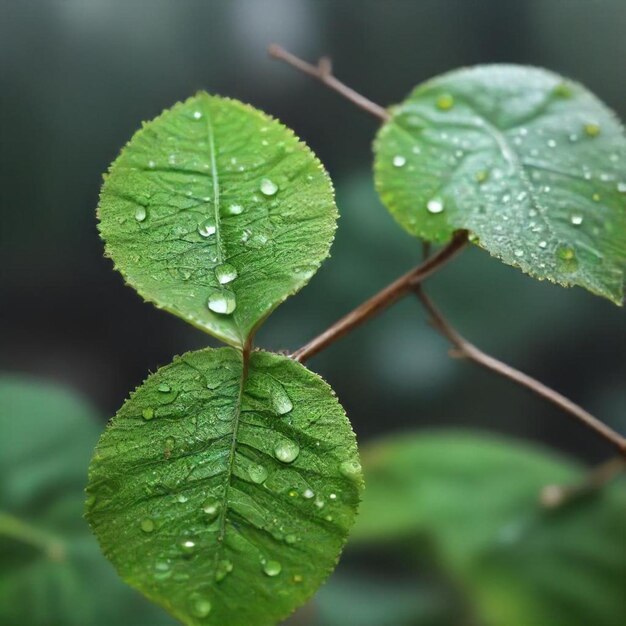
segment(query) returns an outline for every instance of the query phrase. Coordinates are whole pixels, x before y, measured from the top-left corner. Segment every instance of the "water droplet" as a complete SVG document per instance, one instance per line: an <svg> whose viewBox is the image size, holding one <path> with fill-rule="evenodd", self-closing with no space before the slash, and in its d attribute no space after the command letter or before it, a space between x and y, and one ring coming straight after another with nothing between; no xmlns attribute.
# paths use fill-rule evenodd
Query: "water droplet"
<svg viewBox="0 0 626 626"><path fill-rule="evenodd" d="M189 555L193 554L196 549L196 543L192 538L186 537L179 541L180 548L184 554Z"/></svg>
<svg viewBox="0 0 626 626"><path fill-rule="evenodd" d="M141 520L140 525L141 530L146 533L151 533L155 528L155 524L152 518L146 517Z"/></svg>
<svg viewBox="0 0 626 626"><path fill-rule="evenodd" d="M307 489L304 490L303 494L302 494L305 499L309 499L313 498L315 494L314 493L312 490L307 488Z"/></svg>
<svg viewBox="0 0 626 626"><path fill-rule="evenodd" d="M208 299L207 305L210 310L219 314L232 314L236 307L236 299L235 295L232 291L224 290L216 291L211 294Z"/></svg>
<svg viewBox="0 0 626 626"><path fill-rule="evenodd" d="M599 124L595 123L588 123L584 125L584 133L590 137L595 137L599 135L601 130L601 128Z"/></svg>
<svg viewBox="0 0 626 626"><path fill-rule="evenodd" d="M329 495L329 499L331 500L335 500L337 499L337 495L334 493L330 493Z"/></svg>
<svg viewBox="0 0 626 626"><path fill-rule="evenodd" d="M261 181L259 189L264 195L268 196L272 196L276 194L278 190L278 186L271 180L266 178Z"/></svg>
<svg viewBox="0 0 626 626"><path fill-rule="evenodd" d="M149 407L148 408L144 408L142 411L142 418L148 421L154 418L154 409L153 409Z"/></svg>
<svg viewBox="0 0 626 626"><path fill-rule="evenodd" d="M212 605L210 601L206 598L199 594L195 593L190 596L189 600L189 604L191 611L195 617L203 618L208 616L212 609Z"/></svg>
<svg viewBox="0 0 626 626"><path fill-rule="evenodd" d="M538 244L540 248L546 248L547 244L548 243L544 240L541 240Z"/></svg>
<svg viewBox="0 0 626 626"><path fill-rule="evenodd" d="M233 215L238 215L242 213L244 209L242 205L237 204L233 204L229 206L227 210L228 214Z"/></svg>
<svg viewBox="0 0 626 626"><path fill-rule="evenodd" d="M359 462L355 460L351 460L349 461L345 461L340 464L339 470L341 474L348 478L355 479L361 476L361 466Z"/></svg>
<svg viewBox="0 0 626 626"><path fill-rule="evenodd" d="M617 185L617 190L621 193L626 193L626 182L619 182Z"/></svg>
<svg viewBox="0 0 626 626"><path fill-rule="evenodd" d="M248 473L250 478L254 483L258 484L262 484L268 478L268 473L266 469L261 465L251 465L248 469Z"/></svg>
<svg viewBox="0 0 626 626"><path fill-rule="evenodd" d="M555 148L557 144L555 140L551 139L547 141L547 143L548 147L553 148Z"/></svg>
<svg viewBox="0 0 626 626"><path fill-rule="evenodd" d="M184 503L188 501L188 497L185 494L179 493L176 497L177 502L182 503Z"/></svg>
<svg viewBox="0 0 626 626"><path fill-rule="evenodd" d="M432 198L434 199L429 200L427 204L427 210L432 214L436 214L441 213L444 209L444 204L442 200L437 198Z"/></svg>
<svg viewBox="0 0 626 626"><path fill-rule="evenodd" d="M208 237L216 233L216 224L211 218L205 220L199 224L197 229L199 234L203 237Z"/></svg>
<svg viewBox="0 0 626 626"><path fill-rule="evenodd" d="M437 108L445 111L451 109L454 105L454 99L452 95L448 94L443 94L438 97L436 102Z"/></svg>
<svg viewBox="0 0 626 626"><path fill-rule="evenodd" d="M297 536L293 534L289 534L285 536L285 542L289 544L292 544L296 543L297 540Z"/></svg>
<svg viewBox="0 0 626 626"><path fill-rule="evenodd" d="M524 251L520 249L516 249L514 252L514 255L519 258L523 256L524 256Z"/></svg>
<svg viewBox="0 0 626 626"><path fill-rule="evenodd" d="M147 165L149 169L154 169L156 166L156 162L153 160L149 160L147 164Z"/></svg>
<svg viewBox="0 0 626 626"><path fill-rule="evenodd" d="M231 561L227 560L220 560L217 564L215 574L215 580L220 583L229 573L233 571L233 565Z"/></svg>
<svg viewBox="0 0 626 626"><path fill-rule="evenodd" d="M482 183L486 182L489 176L489 172L486 170L480 170L475 173L475 180L479 183L483 184Z"/></svg>
<svg viewBox="0 0 626 626"><path fill-rule="evenodd" d="M280 461L284 463L291 463L299 456L300 449L297 443L289 440L283 440L276 445L274 449L274 456Z"/></svg>
<svg viewBox="0 0 626 626"><path fill-rule="evenodd" d="M601 197L599 193L595 193L592 195L592 199L596 202L599 202L601 199Z"/></svg>
<svg viewBox="0 0 626 626"><path fill-rule="evenodd" d="M237 271L231 264L225 263L220 265L215 268L215 275L217 279L220 284L226 284L232 282L237 276Z"/></svg>
<svg viewBox="0 0 626 626"><path fill-rule="evenodd" d="M395 157L394 155L392 162L394 166L399 168L404 166L406 163L406 159L404 156L400 155L396 155Z"/></svg>
<svg viewBox="0 0 626 626"><path fill-rule="evenodd" d="M570 220L573 225L581 225L583 221L583 216L578 214L576 214L571 216Z"/></svg>
<svg viewBox="0 0 626 626"><path fill-rule="evenodd" d="M199 111L194 111L193 116L194 119L198 120L202 118L202 113Z"/></svg>
<svg viewBox="0 0 626 626"><path fill-rule="evenodd" d="M165 383L160 383L158 386L158 391L161 393L167 393L171 392L171 388L169 384Z"/></svg>
<svg viewBox="0 0 626 626"><path fill-rule="evenodd" d="M142 206L140 206L136 208L134 215L136 221L141 222L145 221L147 214L146 208Z"/></svg>
<svg viewBox="0 0 626 626"><path fill-rule="evenodd" d="M293 408L292 401L282 386L282 385L272 389L271 398L273 408L277 415L284 415L290 412Z"/></svg>
<svg viewBox="0 0 626 626"><path fill-rule="evenodd" d="M208 498L202 505L202 510L209 520L213 520L218 516L220 508L220 504L216 499Z"/></svg>
<svg viewBox="0 0 626 626"><path fill-rule="evenodd" d="M562 82L555 86L553 90L553 94L561 98L570 98L572 95L572 90L569 84L565 82Z"/></svg>
<svg viewBox="0 0 626 626"><path fill-rule="evenodd" d="M557 248L556 255L559 267L562 271L571 272L576 270L578 266L578 261L574 250L571 246L563 245Z"/></svg>
<svg viewBox="0 0 626 626"><path fill-rule="evenodd" d="M304 580L303 579L302 575L297 574L293 576L293 581L296 583L300 583Z"/></svg>
<svg viewBox="0 0 626 626"><path fill-rule="evenodd" d="M170 452L172 451L174 447L176 442L174 438L170 436L165 439L165 450Z"/></svg>
<svg viewBox="0 0 626 626"><path fill-rule="evenodd" d="M159 581L166 580L172 575L172 571L170 565L167 561L157 561L154 566L154 578Z"/></svg>
<svg viewBox="0 0 626 626"><path fill-rule="evenodd" d="M281 564L278 561L270 560L263 564L263 572L268 576L272 577L276 576L280 574L282 570Z"/></svg>

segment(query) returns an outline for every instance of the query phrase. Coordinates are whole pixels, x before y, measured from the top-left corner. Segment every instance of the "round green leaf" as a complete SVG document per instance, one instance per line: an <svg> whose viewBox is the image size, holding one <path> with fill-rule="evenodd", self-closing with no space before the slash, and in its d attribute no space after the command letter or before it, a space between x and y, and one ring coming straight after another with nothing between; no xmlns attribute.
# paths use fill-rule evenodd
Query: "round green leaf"
<svg viewBox="0 0 626 626"><path fill-rule="evenodd" d="M48 626L110 626L114 624L132 624L136 626L163 626L174 623L170 618L121 582L103 556L83 517L84 487L90 455L99 433L95 410L79 397L64 389L22 376L1 376L0 381L0 577L0 623L9 625Z"/></svg>
<svg viewBox="0 0 626 626"><path fill-rule="evenodd" d="M354 436L344 412L330 388L320 378L289 358L263 352L253 352L245 372L241 353L232 348L187 353L151 376L126 402L100 440L90 468L88 518L104 552L125 580L188 625L251 626L274 624L311 596L332 569L355 517L362 481Z"/></svg>
<svg viewBox="0 0 626 626"><path fill-rule="evenodd" d="M412 552L417 565L427 560L424 546L433 546L446 573L463 584L480 623L489 626L522 626L549 624L553 626L616 626L623 611L623 581L626 576L624 517L626 513L626 491L620 483L555 509L545 508L538 500L543 487L554 484L577 484L585 478L583 469L534 447L468 433L432 434L388 438L365 448L362 455L368 486L357 526L351 538L358 542L390 543L397 540L404 555Z"/></svg>
<svg viewBox="0 0 626 626"><path fill-rule="evenodd" d="M337 216L331 181L317 158L288 128L261 112L237 101L201 93L166 111L137 132L112 165L103 185L99 203L100 231L106 245L106 251L127 281L146 299L232 345L241 346L265 317L280 303L307 283L328 253L334 234Z"/></svg>
<svg viewBox="0 0 626 626"><path fill-rule="evenodd" d="M433 241L445 241L458 228L470 231L471 239L494 256L541 280L546 279L567 286L579 285L620 305L623 297L624 269L626 262L626 140L622 126L613 113L584 87L542 69L509 65L497 65L458 70L420 84L404 102L391 110L391 119L381 127L374 146L376 184L384 204L409 233Z"/></svg>

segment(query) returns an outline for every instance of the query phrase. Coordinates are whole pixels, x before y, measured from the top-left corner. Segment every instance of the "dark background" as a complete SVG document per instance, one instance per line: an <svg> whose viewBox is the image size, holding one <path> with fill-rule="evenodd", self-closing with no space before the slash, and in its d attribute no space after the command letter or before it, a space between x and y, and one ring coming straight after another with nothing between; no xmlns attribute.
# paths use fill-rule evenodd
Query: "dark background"
<svg viewBox="0 0 626 626"><path fill-rule="evenodd" d="M270 349L294 349L420 260L420 244L398 227L377 200L371 178L371 143L378 122L304 76L268 58L264 49L274 41L311 60L328 53L340 78L384 106L402 99L414 85L438 73L464 65L491 62L513 62L545 66L584 83L622 116L626 118L626 2L622 0L365 1L243 0L215 1L151 0L0 1L0 370L31 373L75 387L91 399L106 417L111 416L135 386L175 354L214 343L200 331L142 301L112 269L96 233L95 209L102 173L140 123L201 88L244 100L282 119L314 149L334 179L342 218L331 257L306 288L274 312L258 336L257 344ZM416 301L406 300L309 363L334 386L362 442L378 433L437 425L473 425L542 442L592 462L608 455L607 445L548 404L476 367L447 358L447 344L428 328ZM623 311L587 292L537 282L473 249L428 283L434 297L460 330L480 346L560 390L617 429L626 430Z"/></svg>

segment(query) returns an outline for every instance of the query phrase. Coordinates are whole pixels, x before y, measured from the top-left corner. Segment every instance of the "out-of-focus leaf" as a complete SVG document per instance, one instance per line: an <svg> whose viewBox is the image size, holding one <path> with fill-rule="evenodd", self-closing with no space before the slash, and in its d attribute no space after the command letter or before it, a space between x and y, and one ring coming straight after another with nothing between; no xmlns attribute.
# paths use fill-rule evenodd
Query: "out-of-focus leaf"
<svg viewBox="0 0 626 626"><path fill-rule="evenodd" d="M375 143L375 176L382 200L401 225L412 234L429 240L444 241L457 229L469 230L475 243L499 259L539 279L546 279L567 286L578 285L621 305L626 261L626 140L622 126L613 113L584 87L542 69L509 65L494 65L458 70L433 79L417 87L404 102L391 110L391 120L382 126Z"/></svg>
<svg viewBox="0 0 626 626"><path fill-rule="evenodd" d="M459 433L394 437L366 446L362 455L368 487L353 539L357 542L393 543L398 540L405 555L413 547L413 559L422 559L418 539L429 538L438 553L442 568L463 584L481 622L491 626L589 626L616 626L622 622L626 610L623 588L626 572L626 535L623 524L626 514L626 492L620 483L551 511L539 503L539 491L548 484L570 484L582 480L585 474L579 467L529 445Z"/></svg>
<svg viewBox="0 0 626 626"><path fill-rule="evenodd" d="M232 345L240 346L276 306L305 285L327 255L333 238L337 214L330 180L317 158L289 129L260 111L235 100L200 93L164 113L137 132L112 165L101 192L99 209L100 229L106 249L125 279L146 299Z"/></svg>
<svg viewBox="0 0 626 626"><path fill-rule="evenodd" d="M113 624L141 626L163 626L174 623L169 617L122 584L102 555L82 516L87 465L99 432L94 409L73 393L29 378L5 375L0 378L0 537L0 623L10 625L47 626L109 626Z"/></svg>
<svg viewBox="0 0 626 626"><path fill-rule="evenodd" d="M246 366L236 348L190 352L150 376L125 403L99 441L90 469L88 518L106 556L113 562L122 578L184 622L192 625L249 626L274 624L306 601L333 569L356 514L362 480L354 435L344 412L327 383L301 365L284 356L255 351Z"/></svg>

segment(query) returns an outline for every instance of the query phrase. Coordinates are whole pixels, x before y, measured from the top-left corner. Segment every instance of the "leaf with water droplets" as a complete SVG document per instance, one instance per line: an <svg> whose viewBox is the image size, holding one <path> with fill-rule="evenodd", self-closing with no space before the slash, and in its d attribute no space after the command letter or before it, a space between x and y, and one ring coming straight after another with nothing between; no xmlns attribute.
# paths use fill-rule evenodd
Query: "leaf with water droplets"
<svg viewBox="0 0 626 626"><path fill-rule="evenodd" d="M588 492L557 508L554 485L579 485L587 478L585 469L530 445L468 432L389 437L362 449L364 470L368 485L358 521L350 540L378 545L387 553L397 550L406 562L410 554L423 576L424 563L434 560L428 547L434 547L437 568L459 584L468 596L466 604L475 608L475 623L514 626L545 625L556 626L614 626L623 609L623 582L626 577L624 553L624 515L626 507L624 484L615 484L597 493Z"/></svg>
<svg viewBox="0 0 626 626"><path fill-rule="evenodd" d="M381 127L374 146L376 184L384 204L408 232L425 240L446 241L456 229L469 230L471 240L497 258L541 280L545 279L567 286L578 285L621 305L626 261L626 140L623 127L612 112L584 87L543 69L497 64L454 71L419 85L404 102L390 110L391 119Z"/></svg>
<svg viewBox="0 0 626 626"><path fill-rule="evenodd" d="M100 229L107 253L128 282L146 299L232 345L240 347L277 305L304 286L326 257L333 237L337 218L331 181L315 156L288 128L261 112L237 101L200 93L164 113L137 132L112 165L103 185L99 206Z"/></svg>
<svg viewBox="0 0 626 626"><path fill-rule="evenodd" d="M330 388L316 375L289 358L263 352L252 352L247 369L242 364L242 353L232 347L187 353L148 378L122 407L98 443L89 473L88 497L96 499L86 514L106 556L112 561L122 578L189 625L257 626L274 624L309 598L333 568L355 517L363 481L354 436L346 416ZM165 387L176 399L167 401ZM146 407L153 417L145 419Z"/></svg>
<svg viewBox="0 0 626 626"><path fill-rule="evenodd" d="M0 624L14 626L110 626L114 624L140 626L173 626L173 620L134 592L121 582L103 556L83 517L86 469L91 451L97 440L99 415L84 399L68 390L30 377L5 375L0 377L0 525ZM96 505L92 496L86 506Z"/></svg>

